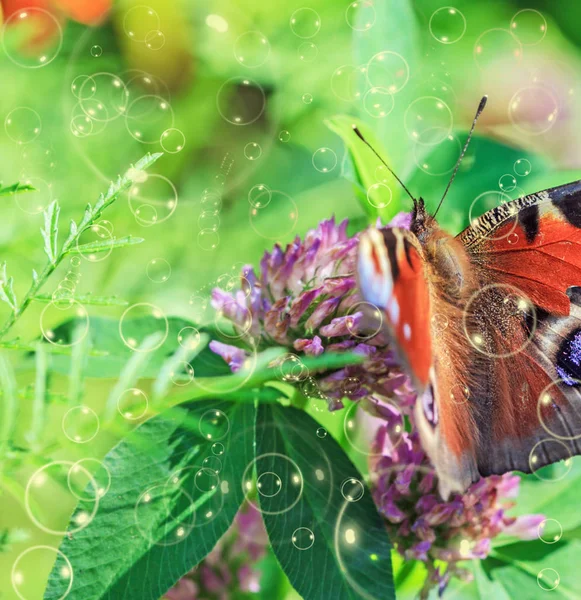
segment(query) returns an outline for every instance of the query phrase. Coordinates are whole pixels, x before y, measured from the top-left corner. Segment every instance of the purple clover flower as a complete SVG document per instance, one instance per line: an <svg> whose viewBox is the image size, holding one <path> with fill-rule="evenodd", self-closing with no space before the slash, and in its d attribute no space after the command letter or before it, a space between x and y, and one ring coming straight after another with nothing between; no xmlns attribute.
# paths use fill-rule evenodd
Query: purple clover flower
<svg viewBox="0 0 581 600"><path fill-rule="evenodd" d="M211 304L224 316L228 317L254 347L281 345L294 352L289 363L295 366L301 355L317 356L327 352L354 352L365 358L363 363L312 376L308 374L289 380L300 381L305 396L325 398L331 410L342 408L345 398L360 402L374 424L371 445L370 473L372 493L395 547L404 558L424 561L429 573L421 597L426 597L431 588L437 586L441 595L452 577L468 578L471 573L459 566L460 561L487 558L492 539L502 533L528 539L535 538L544 515L532 515L516 518L506 514L518 493L519 477L511 474L482 478L462 494L456 494L444 502L438 494L436 473L421 445L413 420L413 411L416 395L409 379L402 371L388 341L382 334L372 330L363 310L354 275L358 236L348 237L346 220L337 226L332 218L308 232L302 242L298 237L283 250L278 244L262 258L259 277L249 265L243 269L241 290L232 295L214 289ZM246 355L240 348L213 342L210 348L225 359L233 371L239 369ZM390 225L409 228L411 215L400 212Z"/></svg>
<svg viewBox="0 0 581 600"><path fill-rule="evenodd" d="M228 600L237 592L256 593L260 591L260 583L261 571L257 566L260 560L265 556L268 542L261 515L252 505L247 504L238 513L232 525L215 547L198 566L182 578L164 595L165 600Z"/></svg>

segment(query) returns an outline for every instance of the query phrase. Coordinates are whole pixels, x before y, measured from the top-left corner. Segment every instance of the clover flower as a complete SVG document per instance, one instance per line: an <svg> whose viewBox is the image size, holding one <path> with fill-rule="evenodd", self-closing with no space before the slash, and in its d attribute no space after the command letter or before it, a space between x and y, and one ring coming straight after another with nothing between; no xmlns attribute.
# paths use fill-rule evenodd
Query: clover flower
<svg viewBox="0 0 581 600"><path fill-rule="evenodd" d="M442 594L452 576L467 578L471 574L459 565L461 561L484 558L489 554L491 540L501 533L528 539L535 537L544 516L509 517L507 512L518 493L519 477L511 474L482 478L462 494L456 494L444 502L438 494L436 473L421 445L413 420L413 411L416 395L410 380L402 371L395 355L377 324L371 323L357 289L354 275L358 236L347 237L347 221L337 225L332 218L308 232L302 241L298 237L284 250L278 245L262 259L258 277L250 265L243 269L240 290L231 293L215 288L211 302L221 316L231 320L241 339L258 349L271 345L286 346L291 353L280 361L282 378L300 383L305 396L326 399L331 410L342 408L345 397L358 402L375 420L377 432L371 441L370 478L372 493L395 547L405 558L423 561L429 572L422 597L435 585ZM326 352L347 352L361 355L363 362L330 372L312 374L301 368L301 356L318 356ZM240 369L246 357L244 348L213 341L209 346L228 363L233 371ZM411 215L400 213L390 225L409 228Z"/></svg>
<svg viewBox="0 0 581 600"><path fill-rule="evenodd" d="M267 536L260 513L252 505L247 504L238 512L232 525L215 547L198 566L178 581L163 597L168 600L228 600L237 593L244 592L253 594L259 592L261 572L257 565L266 553L267 543Z"/></svg>

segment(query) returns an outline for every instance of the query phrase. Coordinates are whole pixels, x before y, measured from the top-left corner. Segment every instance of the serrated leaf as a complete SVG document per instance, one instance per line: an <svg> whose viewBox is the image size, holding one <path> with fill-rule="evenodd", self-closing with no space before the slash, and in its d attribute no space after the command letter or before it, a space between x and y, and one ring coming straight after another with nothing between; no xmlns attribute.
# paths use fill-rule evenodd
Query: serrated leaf
<svg viewBox="0 0 581 600"><path fill-rule="evenodd" d="M58 253L58 220L60 212L60 207L57 200L53 200L44 211L44 227L40 230L44 241L44 250L52 265L56 264Z"/></svg>
<svg viewBox="0 0 581 600"><path fill-rule="evenodd" d="M17 308L17 301L16 296L13 289L13 277L7 277L6 263L4 261L0 267L0 299L10 306L14 312Z"/></svg>
<svg viewBox="0 0 581 600"><path fill-rule="evenodd" d="M244 497L240 483L245 469L252 462L254 407L251 403L239 404L205 400L158 416L141 425L109 452L103 461L102 471L94 476L99 481L106 468L112 480L109 490L100 500L96 516L87 527L64 539L60 547L61 552L50 575L44 599L55 600L65 595L70 600L120 600L131 597L147 600L158 600L176 581L204 558L229 527ZM203 477L198 476L205 457L212 456L211 446L217 441L226 446L219 473L203 471ZM61 576L65 555L70 561L74 575L71 589L67 592L68 580ZM222 421L217 424L208 417L208 411L221 411ZM75 512L85 510L94 503L85 501L79 504Z"/></svg>
<svg viewBox="0 0 581 600"><path fill-rule="evenodd" d="M303 411L274 404L263 404L258 407L256 434L256 488L266 528L275 554L292 585L305 600L351 600L363 598L395 599L391 566L391 546L386 529L362 477L337 442L329 434L322 438L316 435L320 425ZM246 487L252 487L251 478L247 473Z"/></svg>
<svg viewBox="0 0 581 600"><path fill-rule="evenodd" d="M87 255L101 252L105 252L114 249L139 244L145 241L143 238L135 237L130 235L120 238L114 238L106 240L96 241L71 247L67 252L69 254L80 254Z"/></svg>

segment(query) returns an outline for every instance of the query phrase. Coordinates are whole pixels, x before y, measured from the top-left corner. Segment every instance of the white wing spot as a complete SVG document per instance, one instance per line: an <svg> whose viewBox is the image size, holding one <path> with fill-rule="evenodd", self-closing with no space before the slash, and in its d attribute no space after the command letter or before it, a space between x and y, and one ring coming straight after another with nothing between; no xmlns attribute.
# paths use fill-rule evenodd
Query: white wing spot
<svg viewBox="0 0 581 600"><path fill-rule="evenodd" d="M409 324L407 323L405 323L403 327L403 331L405 339L409 341L411 338L411 328Z"/></svg>
<svg viewBox="0 0 581 600"><path fill-rule="evenodd" d="M400 309L399 304L396 298L392 298L388 306L388 310L390 319L393 324L398 324L399 320Z"/></svg>

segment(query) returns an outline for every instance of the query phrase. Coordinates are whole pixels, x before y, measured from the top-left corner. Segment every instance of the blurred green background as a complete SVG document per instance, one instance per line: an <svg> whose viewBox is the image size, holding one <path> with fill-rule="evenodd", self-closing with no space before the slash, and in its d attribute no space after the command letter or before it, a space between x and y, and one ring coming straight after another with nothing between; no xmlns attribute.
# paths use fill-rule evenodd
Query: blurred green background
<svg viewBox="0 0 581 600"><path fill-rule="evenodd" d="M85 206L146 152L166 151L146 180L135 186L103 217L107 220L87 241L132 235L144 238L144 243L115 251L109 256L83 257L76 293L117 297L129 304L152 303L167 315L179 315L202 323L212 318L206 298L219 277L236 273L244 262L257 264L263 251L277 242L286 243L328 217L352 218L361 228L365 214L357 198L379 208L386 219L411 205L370 152L348 133L351 120L358 119L401 178L433 209L441 196L481 96L488 93L489 101L457 179L438 217L452 232L459 232L468 220L501 201L581 177L580 28L581 4L568 0L518 1L458 0L451 6L435 0L363 0L352 3L329 0L229 1L144 0L116 3L100 25L90 27L65 17L58 2L36 3L53 16L17 21L9 13L30 3L6 2L0 61L1 96L0 179L5 184L28 181L38 191L2 199L0 206L0 252L21 298L30 283L32 269L40 270L45 262L41 237L42 211L53 198L60 201L63 223L81 216ZM59 538L33 526L21 500L29 475L45 461L101 457L116 439L110 431L85 444L75 444L62 435L61 422L70 389L66 376L51 373L50 390L55 396L39 435L30 437L35 363L28 353L7 349L3 352L16 371L21 400L11 453L3 457L0 531L9 530L9 543L0 554L0 598L16 598L9 577L15 558L29 545L58 545ZM33 340L68 316L35 302L7 339ZM75 499L56 487L36 508L58 528L64 528ZM83 384L87 403L99 412L115 380L89 379ZM51 562L35 565L29 598L40 598ZM350 148L365 159L368 179L354 182ZM126 307L86 305L89 316L120 317ZM50 294L67 273L65 266L50 279L43 291ZM0 321L8 316L7 306L1 305Z"/></svg>

